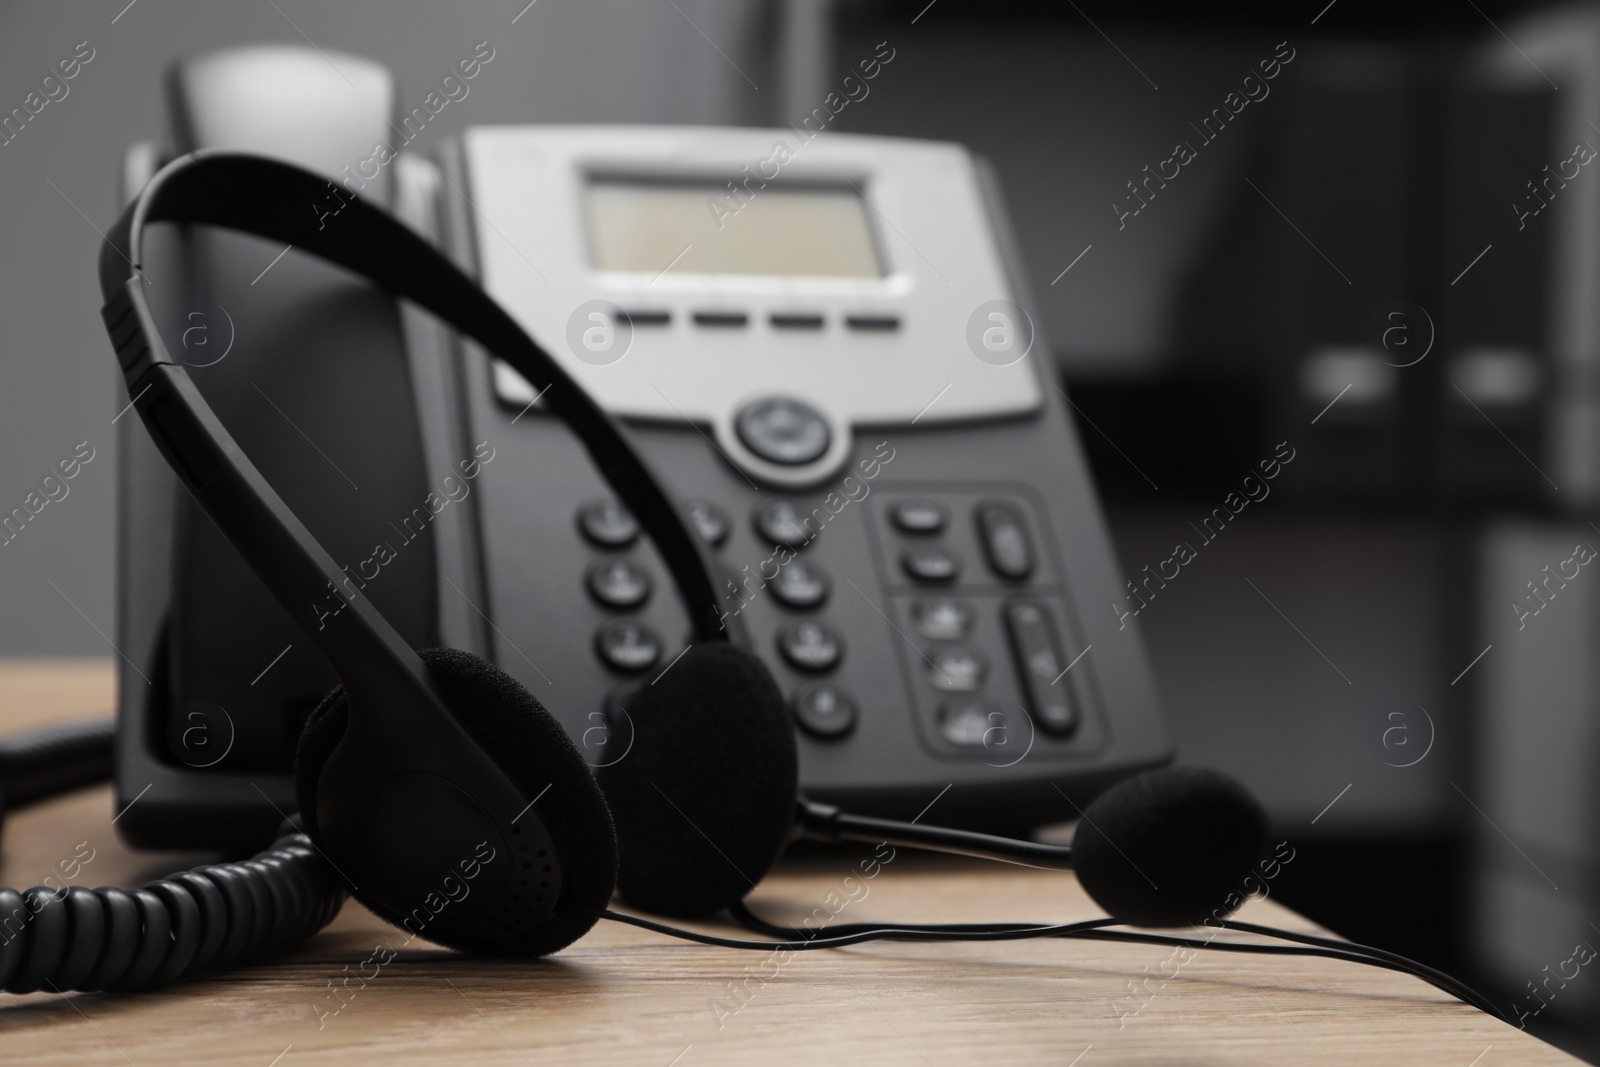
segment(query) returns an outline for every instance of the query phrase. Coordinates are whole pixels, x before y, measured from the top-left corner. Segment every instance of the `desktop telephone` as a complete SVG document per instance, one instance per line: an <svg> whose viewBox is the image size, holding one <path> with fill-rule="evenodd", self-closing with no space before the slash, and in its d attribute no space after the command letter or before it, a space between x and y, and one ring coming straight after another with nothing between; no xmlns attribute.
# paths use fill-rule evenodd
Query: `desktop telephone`
<svg viewBox="0 0 1600 1067"><path fill-rule="evenodd" d="M121 182L130 200L167 157L202 147L241 148L287 159L329 176L327 198L308 207L328 227L353 195L377 202L444 249L562 361L653 461L726 572L725 625L740 628L790 698L806 794L885 816L913 816L937 799L940 821L998 830L1066 819L1102 787L1170 756L1140 638L1111 608L1123 585L1046 341L1037 331L991 173L958 145L808 131L626 126L470 127L428 159L398 147L410 131L388 72L362 59L284 46L218 51L179 63L169 77L170 141L130 147ZM527 382L420 311L329 265L236 232L173 228L143 266L155 312L203 393L265 476L343 566L349 594L369 597L413 646L445 645L485 655L551 707L594 768L628 758L631 693L670 673L690 629L654 549ZM289 766L304 718L338 679L187 496L134 418L120 429L118 828L136 846L245 848L268 840L295 798Z"/></svg>

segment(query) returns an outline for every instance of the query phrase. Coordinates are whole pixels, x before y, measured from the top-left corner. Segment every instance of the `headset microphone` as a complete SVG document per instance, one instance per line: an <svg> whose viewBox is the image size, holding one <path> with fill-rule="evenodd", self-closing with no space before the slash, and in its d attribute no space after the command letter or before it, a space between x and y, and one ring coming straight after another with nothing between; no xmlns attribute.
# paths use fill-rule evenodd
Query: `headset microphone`
<svg viewBox="0 0 1600 1067"><path fill-rule="evenodd" d="M1223 901L1239 889L1263 850L1267 816L1239 784L1214 771L1173 767L1147 773L1107 790L1085 810L1070 848L935 826L857 815L798 796L796 738L781 694L764 664L742 649L721 643L696 647L627 704L633 739L628 755L598 772L619 831L619 891L636 908L683 918L703 918L736 904L770 869L792 839L877 842L1056 869L1073 869L1095 902L1120 921L1145 926L1183 926L1228 913Z"/></svg>
<svg viewBox="0 0 1600 1067"><path fill-rule="evenodd" d="M797 827L810 840L880 843L1051 869L1076 870L1080 884L1108 914L1133 925L1152 927L1191 925L1231 910L1222 906L1230 892L1242 897L1241 884L1263 852L1267 819L1259 804L1236 781L1214 771L1177 766L1151 771L1108 789L1083 811L1071 846L1052 845L961 830L857 815L801 797Z"/></svg>

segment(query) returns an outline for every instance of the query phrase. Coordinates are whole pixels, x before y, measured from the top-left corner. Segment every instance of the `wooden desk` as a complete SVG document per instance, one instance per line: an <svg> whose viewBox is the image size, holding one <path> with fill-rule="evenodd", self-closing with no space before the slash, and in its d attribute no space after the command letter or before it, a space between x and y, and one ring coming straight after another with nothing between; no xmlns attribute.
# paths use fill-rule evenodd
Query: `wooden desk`
<svg viewBox="0 0 1600 1067"><path fill-rule="evenodd" d="M703 948L608 923L552 960L521 963L471 961L415 942L364 984L353 978L342 1001L331 990L381 943L400 945L398 933L352 902L329 929L287 958L147 994L0 997L0 1046L9 1062L70 1065L109 1063L156 1067L190 1063L293 1067L314 1063L613 1064L678 1067L712 1064L818 1063L951 1065L968 1063L1337 1065L1387 1063L1468 1067L1579 1062L1404 975L1335 961L1201 953L1169 980L1168 948L1056 941L966 945L890 944L799 954L780 966L768 954ZM1072 876L899 854L836 920L1077 920L1097 913ZM108 789L97 789L17 813L5 826L2 884L32 886L86 840L95 852L76 880L80 885L137 884L197 859L131 853L116 840ZM112 666L92 662L0 664L0 732L110 709ZM854 867L844 857L789 865L751 898L769 912L797 917L820 905ZM1282 906L1265 901L1248 905L1242 915L1256 922L1315 929ZM1146 979L1148 992L1136 996L1129 985Z"/></svg>

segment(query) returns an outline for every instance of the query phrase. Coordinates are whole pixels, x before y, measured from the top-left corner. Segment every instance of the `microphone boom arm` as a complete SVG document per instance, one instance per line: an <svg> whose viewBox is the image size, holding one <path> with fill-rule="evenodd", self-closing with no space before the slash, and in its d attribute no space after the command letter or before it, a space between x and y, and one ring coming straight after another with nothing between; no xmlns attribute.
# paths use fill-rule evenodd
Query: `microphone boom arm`
<svg viewBox="0 0 1600 1067"><path fill-rule="evenodd" d="M1072 870L1072 850L1070 846L1045 844L975 832L853 814L833 806L802 798L797 803L795 838L827 842L854 841L872 844L885 843L896 846L997 861L1050 870Z"/></svg>

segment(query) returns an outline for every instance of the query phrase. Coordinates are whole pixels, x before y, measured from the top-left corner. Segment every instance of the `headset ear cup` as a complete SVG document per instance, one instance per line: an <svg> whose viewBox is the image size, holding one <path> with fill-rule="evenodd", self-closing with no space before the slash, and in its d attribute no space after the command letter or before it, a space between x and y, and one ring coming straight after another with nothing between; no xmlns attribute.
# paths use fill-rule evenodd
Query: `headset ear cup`
<svg viewBox="0 0 1600 1067"><path fill-rule="evenodd" d="M564 947L588 931L597 920L593 913L608 906L617 879L617 839L607 802L577 749L555 718L520 684L491 663L469 653L447 649L418 650L447 706L474 740L538 805L537 811L551 835L562 862L563 892L554 914L531 933L513 939L489 935L470 944L454 943L485 954L519 956L544 955ZM348 708L342 688L331 693L308 719L297 748L296 771L297 796L307 833L322 846L315 812L321 771L344 734ZM536 882L539 871L534 857L515 851L526 846L512 844L514 876ZM401 925L406 917L389 914L358 890L354 894L389 922Z"/></svg>
<svg viewBox="0 0 1600 1067"><path fill-rule="evenodd" d="M624 705L632 726L632 745L626 755L597 772L616 819L621 847L619 893L632 906L672 917L697 918L710 915L741 899L773 866L793 831L799 777L794 733L783 697L767 668L754 655L727 643L697 646Z"/></svg>
<svg viewBox="0 0 1600 1067"><path fill-rule="evenodd" d="M332 690L308 716L297 743L294 763L296 798L304 831L315 839L317 783L323 767L344 735L348 717L348 703L344 688L340 686Z"/></svg>

